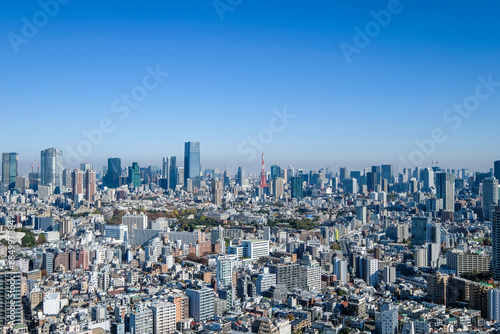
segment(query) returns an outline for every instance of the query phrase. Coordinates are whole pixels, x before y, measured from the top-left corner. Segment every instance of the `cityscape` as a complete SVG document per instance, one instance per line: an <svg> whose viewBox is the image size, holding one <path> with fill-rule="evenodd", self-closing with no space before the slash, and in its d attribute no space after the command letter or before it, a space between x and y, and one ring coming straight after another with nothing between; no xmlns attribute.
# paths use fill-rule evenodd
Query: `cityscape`
<svg viewBox="0 0 500 334"><path fill-rule="evenodd" d="M153 1L3 0L0 15L0 108L2 119L0 194L0 334L500 334L500 72L500 2L440 2L401 0L313 1L215 0Z"/></svg>
<svg viewBox="0 0 500 334"><path fill-rule="evenodd" d="M354 331L382 333L479 332L496 331L500 318L500 218L499 194L500 160L493 162L489 171L442 168L438 166L405 168L399 174L390 163L350 172L347 168L310 170L274 165L267 169L262 151L261 173L248 175L242 166L234 174L216 169L202 169L200 142L185 142L183 164L174 156L164 157L160 166L142 166L136 162L124 167L119 157L108 158L107 166L95 169L91 162L82 162L80 168L71 170L63 167L63 152L55 147L41 151L39 163L27 177L18 173L19 153L2 153L2 200L0 261L4 269L0 272L1 322L6 331L18 333L183 333L187 332L262 333L349 333Z"/></svg>

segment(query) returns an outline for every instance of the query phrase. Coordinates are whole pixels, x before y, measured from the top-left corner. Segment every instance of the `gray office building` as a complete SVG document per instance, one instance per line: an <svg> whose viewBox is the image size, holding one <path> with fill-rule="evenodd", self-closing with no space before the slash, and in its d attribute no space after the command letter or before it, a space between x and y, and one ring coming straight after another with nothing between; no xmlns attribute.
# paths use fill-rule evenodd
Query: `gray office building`
<svg viewBox="0 0 500 334"><path fill-rule="evenodd" d="M175 190L175 189L177 185L177 176L176 157L174 156L170 156L172 157L167 157L163 159L162 178L166 180L166 185L168 189L170 189Z"/></svg>
<svg viewBox="0 0 500 334"><path fill-rule="evenodd" d="M454 201L455 185L455 178L453 174L443 172L439 172L435 174L436 197L439 199L443 199L443 210L445 211L454 212L454 207L455 199Z"/></svg>
<svg viewBox="0 0 500 334"><path fill-rule="evenodd" d="M15 179L18 175L18 161L19 157L17 153L2 153L2 181L5 187L9 189L15 188Z"/></svg>
<svg viewBox="0 0 500 334"><path fill-rule="evenodd" d="M184 168L184 184L186 187L188 183L187 181L189 178L192 182L193 187L200 187L201 175L200 152L200 147L198 142L186 142L185 145Z"/></svg>
<svg viewBox="0 0 500 334"><path fill-rule="evenodd" d="M63 172L62 155L62 151L54 148L50 148L41 152L41 185L47 185L52 184L53 189L55 194L58 194L62 192L63 182Z"/></svg>

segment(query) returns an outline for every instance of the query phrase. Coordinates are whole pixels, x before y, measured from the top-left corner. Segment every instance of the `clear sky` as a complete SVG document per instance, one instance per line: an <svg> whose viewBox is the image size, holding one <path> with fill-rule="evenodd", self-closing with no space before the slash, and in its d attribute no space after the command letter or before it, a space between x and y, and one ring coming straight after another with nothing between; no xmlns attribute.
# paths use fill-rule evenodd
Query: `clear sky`
<svg viewBox="0 0 500 334"><path fill-rule="evenodd" d="M160 165L162 157L176 155L182 163L184 141L200 141L202 163L207 167L225 169L230 161L245 166L249 172L259 171L260 159L257 149L265 145L266 164L293 165L297 168L310 169L348 167L351 171L378 164L405 165L402 160L430 165L433 160L445 167L487 170L500 158L500 82L500 3L493 1L401 1L399 5L386 1L285 1L241 0L126 1L60 0L61 4L42 6L35 1L4 0L0 18L0 107L2 119L1 152L19 152L22 171L27 172L32 162L40 159L40 150L51 147L78 154L75 159L65 159L65 166L72 167L76 160L91 161L99 171L108 157L121 156L124 166L136 160L142 165ZM446 112L455 105L466 101L471 112ZM126 107L123 97L133 93L138 100L129 101L134 107ZM284 121L276 119L276 111L292 114ZM85 140L84 130L95 134L93 144ZM102 121L106 124L102 139L96 134ZM157 81L148 74L158 70ZM428 143L419 148L415 140ZM431 137L436 128L439 136Z"/></svg>

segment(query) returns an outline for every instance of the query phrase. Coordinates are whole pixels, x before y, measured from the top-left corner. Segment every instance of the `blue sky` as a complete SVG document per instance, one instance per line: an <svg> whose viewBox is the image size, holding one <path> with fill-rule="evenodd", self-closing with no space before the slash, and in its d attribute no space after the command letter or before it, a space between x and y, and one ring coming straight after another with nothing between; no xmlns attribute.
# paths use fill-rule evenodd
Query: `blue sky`
<svg viewBox="0 0 500 334"><path fill-rule="evenodd" d="M0 106L4 141L0 145L2 152L19 152L22 171L27 171L42 149L56 147L66 152L77 149L86 138L82 132L97 129L102 120L110 120L113 130L78 157L100 168L108 157L121 156L124 166L136 160L142 165L160 165L163 156L176 155L182 162L184 141L200 141L202 163L207 167L225 169L231 160L254 172L259 170L260 157L249 159L248 137L266 134L275 115L273 111L286 109L294 118L264 143L267 164L293 165L297 168L311 169L347 167L355 171L372 165L391 163L397 167L412 157L423 157L424 166L438 160L443 167L488 170L498 158L500 87L496 87L455 129L443 118L447 109L475 94L479 76L500 82L500 22L497 17L500 4L492 1L471 4L465 1L446 3L427 1L402 1L386 26L371 34L370 42L347 62L340 47L341 43L355 44L356 27L363 31L374 19L370 11L388 10L389 1L279 1L219 0L233 10L224 12L222 21L212 1L91 1L72 0L60 5L55 15L39 25L36 36L23 35L23 25L45 18L39 2L6 0L0 16ZM148 68L158 67L168 74L124 120L112 111L112 103L142 84ZM430 139L433 129L443 129L446 139L421 156L415 150L424 151L414 142ZM23 42L13 48L12 36L24 37Z"/></svg>

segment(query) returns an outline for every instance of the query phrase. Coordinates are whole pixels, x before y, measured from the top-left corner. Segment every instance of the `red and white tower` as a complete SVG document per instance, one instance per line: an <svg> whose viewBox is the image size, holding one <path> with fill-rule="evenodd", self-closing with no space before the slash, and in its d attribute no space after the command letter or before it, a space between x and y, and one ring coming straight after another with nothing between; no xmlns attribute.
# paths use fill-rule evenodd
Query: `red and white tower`
<svg viewBox="0 0 500 334"><path fill-rule="evenodd" d="M262 162L261 177L260 188L267 188L268 186L266 178L265 166L264 161L264 152L262 152Z"/></svg>

